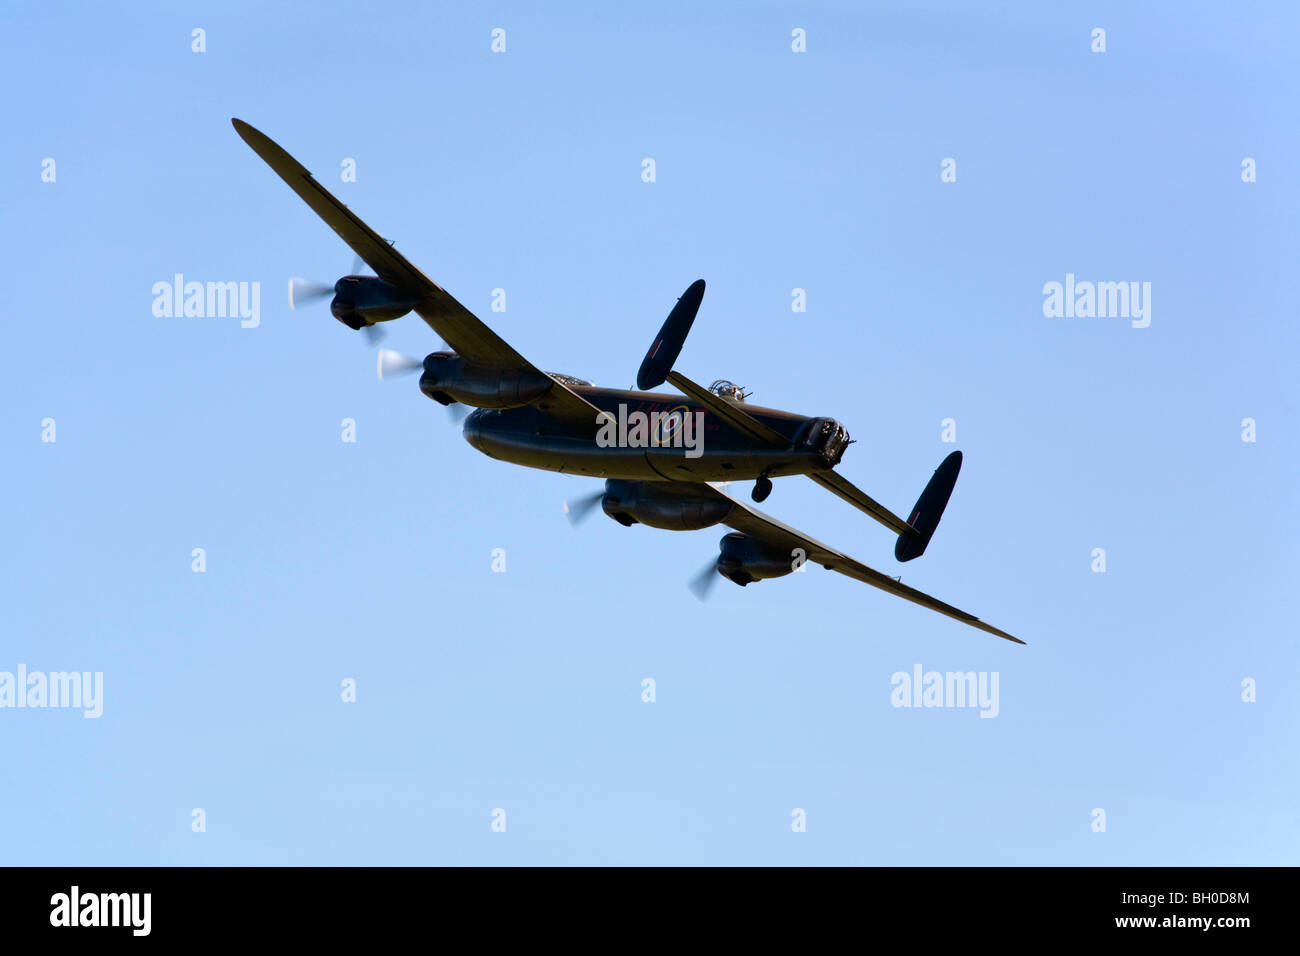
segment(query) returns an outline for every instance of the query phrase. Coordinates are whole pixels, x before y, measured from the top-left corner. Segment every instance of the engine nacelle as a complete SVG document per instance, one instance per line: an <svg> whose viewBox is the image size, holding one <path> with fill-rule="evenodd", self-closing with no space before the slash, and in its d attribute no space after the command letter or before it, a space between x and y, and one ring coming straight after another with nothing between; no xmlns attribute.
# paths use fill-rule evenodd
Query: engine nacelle
<svg viewBox="0 0 1300 956"><path fill-rule="evenodd" d="M347 276L337 281L334 289L335 295L330 306L331 312L336 319L355 330L379 322L393 320L409 313L418 300L407 293L374 276Z"/></svg>
<svg viewBox="0 0 1300 956"><path fill-rule="evenodd" d="M553 382L541 372L515 372L481 368L469 364L458 355L450 352L436 352L427 356L424 361L424 371L420 380L420 389L426 396L445 405L456 402L483 408L500 409L520 407L545 395L553 386Z"/></svg>
<svg viewBox="0 0 1300 956"><path fill-rule="evenodd" d="M606 483L606 491L601 503L603 511L616 521L627 526L638 523L666 530L694 530L714 525L725 519L733 507L731 503L712 496L705 496L676 488L670 483L609 479Z"/></svg>
<svg viewBox="0 0 1300 956"><path fill-rule="evenodd" d="M787 553L784 549L773 547L741 532L733 532L724 536L719 543L720 553L717 563L717 573L737 584L743 586L760 579L779 577L793 572L803 556Z"/></svg>

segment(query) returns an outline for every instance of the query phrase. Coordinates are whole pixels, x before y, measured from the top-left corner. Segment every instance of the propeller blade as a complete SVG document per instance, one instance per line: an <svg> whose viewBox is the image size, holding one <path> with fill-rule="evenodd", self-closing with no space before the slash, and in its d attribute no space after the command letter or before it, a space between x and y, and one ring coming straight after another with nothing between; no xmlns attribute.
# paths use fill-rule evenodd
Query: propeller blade
<svg viewBox="0 0 1300 956"><path fill-rule="evenodd" d="M366 275L371 274L371 271L359 254L354 254L352 270L352 275Z"/></svg>
<svg viewBox="0 0 1300 956"><path fill-rule="evenodd" d="M289 280L288 291L289 306L292 310L299 304L304 304L318 300L333 294L334 286L294 277Z"/></svg>
<svg viewBox="0 0 1300 956"><path fill-rule="evenodd" d="M362 330L370 346L376 346L386 338L387 334L386 330L374 325L363 325Z"/></svg>
<svg viewBox="0 0 1300 956"><path fill-rule="evenodd" d="M459 402L453 402L446 407L453 425L460 425L474 409Z"/></svg>
<svg viewBox="0 0 1300 956"><path fill-rule="evenodd" d="M382 381L386 376L393 377L409 373L424 366L422 361L404 355L395 351L381 348L378 353L377 370L378 379Z"/></svg>
<svg viewBox="0 0 1300 956"><path fill-rule="evenodd" d="M714 585L720 576L717 567L717 558L707 564L701 571L688 582L688 586L697 598L702 602L707 600Z"/></svg>
<svg viewBox="0 0 1300 956"><path fill-rule="evenodd" d="M593 493L564 503L564 512L570 523L575 528L589 517L595 508L601 501L605 493L603 488Z"/></svg>

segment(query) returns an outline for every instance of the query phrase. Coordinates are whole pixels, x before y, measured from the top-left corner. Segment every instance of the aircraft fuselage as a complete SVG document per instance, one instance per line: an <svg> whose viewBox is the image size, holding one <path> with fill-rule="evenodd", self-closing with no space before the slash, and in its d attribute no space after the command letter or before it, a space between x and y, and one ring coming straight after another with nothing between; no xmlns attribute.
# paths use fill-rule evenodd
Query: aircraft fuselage
<svg viewBox="0 0 1300 956"><path fill-rule="evenodd" d="M660 425L650 427L642 436L612 445L598 443L597 421L585 428L555 419L532 405L506 409L477 409L465 421L462 434L471 445L489 457L519 465L558 472L606 478L660 481L725 481L808 473L828 469L838 462L849 437L833 419L811 418L779 410L744 404L744 411L790 439L788 448L775 448L758 444L703 407L680 395L578 386L572 390L617 421L627 421L635 412ZM682 433L690 428L686 441L696 447L684 447Z"/></svg>

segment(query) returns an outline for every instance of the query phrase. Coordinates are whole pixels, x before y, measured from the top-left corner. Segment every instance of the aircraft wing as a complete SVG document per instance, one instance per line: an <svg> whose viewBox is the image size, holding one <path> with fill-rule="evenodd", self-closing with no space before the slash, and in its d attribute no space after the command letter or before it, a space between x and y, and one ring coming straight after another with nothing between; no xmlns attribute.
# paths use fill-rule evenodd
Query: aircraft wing
<svg viewBox="0 0 1300 956"><path fill-rule="evenodd" d="M451 348L474 364L495 369L540 372L464 306L424 274L314 179L308 170L269 137L237 118L231 122L241 137L382 280L419 298L414 310ZM599 410L551 376L553 386L547 394L533 403L551 415L591 423L594 428Z"/></svg>
<svg viewBox="0 0 1300 956"><path fill-rule="evenodd" d="M958 609L873 569L734 498L712 484L699 485L734 506L723 524L773 546L791 550L802 549L808 560L981 630L1019 644L1024 642L962 610Z"/></svg>

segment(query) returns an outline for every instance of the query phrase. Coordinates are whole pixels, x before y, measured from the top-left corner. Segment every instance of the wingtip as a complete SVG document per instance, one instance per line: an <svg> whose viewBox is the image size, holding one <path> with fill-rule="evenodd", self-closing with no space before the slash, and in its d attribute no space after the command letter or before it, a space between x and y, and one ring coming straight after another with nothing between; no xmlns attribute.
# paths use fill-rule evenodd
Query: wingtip
<svg viewBox="0 0 1300 956"><path fill-rule="evenodd" d="M1026 645L1026 642L1002 630L977 619L968 622L979 629L1013 643L1022 645Z"/></svg>

